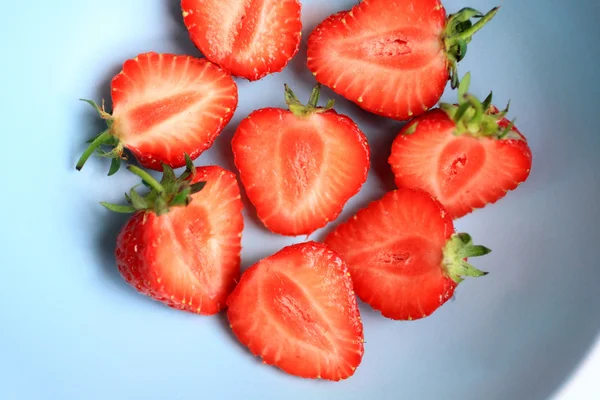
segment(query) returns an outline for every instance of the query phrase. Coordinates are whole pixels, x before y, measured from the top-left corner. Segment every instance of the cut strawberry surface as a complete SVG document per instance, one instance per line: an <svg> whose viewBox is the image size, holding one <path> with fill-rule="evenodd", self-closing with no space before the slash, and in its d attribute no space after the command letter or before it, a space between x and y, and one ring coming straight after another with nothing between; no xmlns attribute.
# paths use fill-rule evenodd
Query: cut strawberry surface
<svg viewBox="0 0 600 400"><path fill-rule="evenodd" d="M357 296L387 317L398 320L409 320L423 318L434 312L452 296L457 285L466 276L480 276L485 274L466 263L465 258L486 254L489 250L481 246L474 246L469 236L465 234L455 234L452 219L439 202L426 192L412 189L400 189L387 194L381 199L372 203L347 222L340 225L325 239L325 243L342 256L349 267Z"/></svg>
<svg viewBox="0 0 600 400"><path fill-rule="evenodd" d="M266 364L274 365L290 374L306 378L319 378L337 381L353 375L363 356L363 331L359 312L351 281L345 264L339 256L323 244L308 242L287 247L251 267L243 274L239 284L227 301L229 322L236 336L253 354L261 357Z"/></svg>
<svg viewBox="0 0 600 400"><path fill-rule="evenodd" d="M232 146L236 165L249 198L256 208L258 216L268 229L276 233L287 235L309 234L336 218L347 201L358 192L366 180L369 166L369 149L365 136L351 119L332 110L332 103L324 108L317 107L318 87L313 92L308 106L301 105L291 91L287 88L287 100L291 110L272 108L262 109L254 112L240 123L232 141Z"/></svg>
<svg viewBox="0 0 600 400"><path fill-rule="evenodd" d="M379 115L401 120L422 114L438 102L449 78L456 86L456 65L464 56L472 35L493 17L498 9L493 10L485 16L473 9L465 9L447 18L445 10L438 0L364 0L350 10L334 14L323 21L311 34L308 41L308 66L318 81L366 110ZM471 23L471 18L481 18L476 24Z"/></svg>
<svg viewBox="0 0 600 400"><path fill-rule="evenodd" d="M206 57L234 75L257 81L268 74L281 71L298 51L301 37L301 3L296 0L182 0L181 4L185 24L194 43Z"/></svg>
<svg viewBox="0 0 600 400"><path fill-rule="evenodd" d="M114 148L107 154L114 159L113 165L117 168L124 148L128 148L144 167L161 171L163 163L175 168L184 166L186 152L193 160L211 146L215 139L232 117L237 105L237 86L229 74L207 60L168 54L146 53L124 63L123 70L113 78L111 85L113 105L112 116L96 106L102 117L107 120L108 129L94 140L77 165L79 170L94 151L106 145Z"/></svg>
<svg viewBox="0 0 600 400"><path fill-rule="evenodd" d="M495 202L505 196L507 191L515 189L529 177L533 157L525 138L504 116L507 112L501 112L491 105L491 96L482 103L466 92L470 78L465 77L461 86L464 84L459 105L443 105L441 109L435 109L416 119L402 130L393 145L389 161L399 187L413 187L423 189L434 195L442 202L453 217L458 218L486 205Z"/></svg>
<svg viewBox="0 0 600 400"><path fill-rule="evenodd" d="M196 193L173 191L179 187L169 178L165 179L144 198L131 192L128 196L132 206L105 205L114 211L127 212L138 210L123 229L118 238L116 257L119 270L126 281L142 293L171 307L200 314L211 315L222 309L240 274L241 233L243 228L242 207L238 185L234 174L219 167L198 167L183 180L188 179L191 188L204 185L202 190ZM173 173L167 165L167 174ZM162 194L158 192L159 187L163 189Z"/></svg>

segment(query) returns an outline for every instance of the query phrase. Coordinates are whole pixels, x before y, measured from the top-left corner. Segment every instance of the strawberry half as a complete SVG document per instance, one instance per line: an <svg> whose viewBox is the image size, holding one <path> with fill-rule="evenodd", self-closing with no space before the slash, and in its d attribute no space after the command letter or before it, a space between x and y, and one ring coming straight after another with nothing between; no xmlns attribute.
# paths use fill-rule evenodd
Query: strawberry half
<svg viewBox="0 0 600 400"><path fill-rule="evenodd" d="M114 174L120 167L124 148L129 149L143 167L161 171L163 163L177 169L185 165L184 153L194 159L211 146L213 142L232 117L238 102L237 86L229 74L207 60L168 54L146 53L125 62L122 71L114 77L111 83L113 114L108 113L90 100L84 100L93 105L107 124L107 130L96 137L77 163L77 170L81 169L89 157L97 150L100 155L113 159L109 175ZM99 149L108 145L110 152L105 152Z"/></svg>
<svg viewBox="0 0 600 400"><path fill-rule="evenodd" d="M350 10L338 13L327 18L312 32L308 40L308 66L318 81L366 110L376 114L399 120L422 114L438 102L449 78L454 88L458 85L457 63L463 59L472 36L494 17L499 8L495 8L485 15L468 7L446 18L446 11L438 0L364 0ZM472 19L479 19L475 24Z"/></svg>
<svg viewBox="0 0 600 400"><path fill-rule="evenodd" d="M297 0L182 0L181 4L185 24L194 43L206 57L234 75L253 81L260 79L268 74L281 71L298 51L301 37L301 3Z"/></svg>
<svg viewBox="0 0 600 400"><path fill-rule="evenodd" d="M338 217L345 203L358 192L366 180L369 167L369 149L366 137L351 119L332 110L333 100L323 108L317 107L320 86L316 85L311 95L308 105L302 105L286 85L286 101L290 109L268 108L255 111L240 123L232 141L235 163L248 196L265 226L273 232L285 235L307 235Z"/></svg>
<svg viewBox="0 0 600 400"><path fill-rule="evenodd" d="M264 363L276 366L290 374L305 378L319 378L337 381L352 376L363 357L363 330L356 298L353 291L352 282L345 264L340 257L323 244L308 242L287 247L249 268L242 276L240 282L227 301L230 326L241 343L248 347L253 354L262 357Z"/></svg>
<svg viewBox="0 0 600 400"><path fill-rule="evenodd" d="M363 300L386 317L397 320L409 320L423 318L431 314L452 296L457 285L466 277L477 277L487 274L478 270L466 262L466 258L488 254L490 250L482 246L473 245L470 236L464 233L454 234L453 220L440 203L426 192L413 189L401 189L389 193L359 212L347 222L339 226L326 238L325 243L341 255L348 265L357 295Z"/></svg>
<svg viewBox="0 0 600 400"><path fill-rule="evenodd" d="M416 119L405 127L393 143L391 155L389 159L398 187L413 187L425 190L438 198L454 218L458 218L486 205L495 202L505 196L509 190L515 189L529 177L532 161L532 154L525 138L510 121L505 118L509 108L501 112L491 104L492 98L491 94L483 103L467 92L471 76L467 74L459 87L459 105L442 104L440 109L435 109Z"/></svg>
<svg viewBox="0 0 600 400"><path fill-rule="evenodd" d="M240 274L241 233L243 228L242 207L238 185L234 174L216 166L195 168L188 157L189 167L181 177L176 179L172 169L165 165L163 180L159 183L142 170L134 166L127 167L133 172L140 176L151 190L144 198L132 189L127 196L129 205L125 206L102 203L111 210L124 213L135 212L120 233L117 240L116 258L119 271L126 281L140 292L171 307L195 313L207 315L215 314L223 308Z"/></svg>

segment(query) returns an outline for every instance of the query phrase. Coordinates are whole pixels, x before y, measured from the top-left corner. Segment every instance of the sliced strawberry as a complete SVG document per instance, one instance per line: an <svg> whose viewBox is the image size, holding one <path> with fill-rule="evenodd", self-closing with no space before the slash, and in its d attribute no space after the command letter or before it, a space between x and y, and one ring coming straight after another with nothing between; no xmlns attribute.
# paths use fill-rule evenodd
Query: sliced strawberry
<svg viewBox="0 0 600 400"><path fill-rule="evenodd" d="M211 315L222 309L240 274L241 233L243 228L242 207L238 185L234 174L219 167L197 167L193 176L187 179L191 188L199 189L200 182L206 182L204 188L186 198L178 195L183 189L168 178L162 182L163 194L159 196L156 187L145 199L130 193L132 206L121 206L107 205L111 210L124 212L141 209L128 222L119 235L116 256L118 268L125 280L142 293L171 307L200 314Z"/></svg>
<svg viewBox="0 0 600 400"><path fill-rule="evenodd" d="M101 116L107 120L108 129L95 140L79 162L77 168L81 168L90 155L101 146L108 145L115 147L112 156L119 161L124 147L130 150L144 167L161 171L163 162L173 168L185 166L185 152L194 159L211 146L214 140L231 119L237 106L237 86L229 74L207 60L167 54L146 53L124 63L123 70L112 79L113 115L99 109Z"/></svg>
<svg viewBox="0 0 600 400"><path fill-rule="evenodd" d="M325 239L325 243L341 255L348 265L357 295L364 301L390 319L409 320L423 318L431 314L452 296L457 285L466 276L483 276L482 272L466 263L466 258L486 254L489 250L481 246L473 246L470 237L465 234L455 234L452 219L439 202L426 192L412 189L401 189L389 193L359 212L347 222L339 226Z"/></svg>
<svg viewBox="0 0 600 400"><path fill-rule="evenodd" d="M332 15L317 26L308 39L308 66L318 81L366 110L379 115L402 120L421 114L439 101L449 78L456 84L456 63L464 57L470 37L495 15L497 8L485 16L472 9L464 9L448 18L439 0L364 0L350 10ZM474 25L470 22L470 18L482 18Z"/></svg>
<svg viewBox="0 0 600 400"><path fill-rule="evenodd" d="M358 192L366 180L369 167L369 148L365 136L351 119L332 110L332 102L325 108L317 108L318 86L313 92L309 106L302 106L288 87L286 97L291 111L274 108L262 109L254 112L240 123L232 141L232 146L236 165L249 198L256 208L258 216L268 229L276 233L287 235L309 234L338 217L345 203Z"/></svg>
<svg viewBox="0 0 600 400"><path fill-rule="evenodd" d="M260 79L268 74L281 71L298 51L301 37L301 3L297 0L182 0L181 4L185 24L194 43L206 57L234 75L246 78L252 81Z"/></svg>
<svg viewBox="0 0 600 400"><path fill-rule="evenodd" d="M249 268L243 275L238 285L227 301L230 325L237 338L255 355L262 357L264 363L276 366L290 374L305 378L319 378L337 381L353 375L363 356L363 331L359 311L348 271L340 257L323 244L308 242L287 247Z"/></svg>
<svg viewBox="0 0 600 400"><path fill-rule="evenodd" d="M515 189L529 177L532 161L532 154L525 138L497 109L491 105L491 97L483 105L472 96L467 94L468 98L461 99L461 107L468 107L462 116L456 114L460 106L442 105L445 110L435 109L416 119L402 130L394 142L389 160L399 187L413 187L423 189L434 195L442 202L453 217L458 218L488 204L493 203L505 196L507 191ZM476 108L486 110L483 114L474 112Z"/></svg>

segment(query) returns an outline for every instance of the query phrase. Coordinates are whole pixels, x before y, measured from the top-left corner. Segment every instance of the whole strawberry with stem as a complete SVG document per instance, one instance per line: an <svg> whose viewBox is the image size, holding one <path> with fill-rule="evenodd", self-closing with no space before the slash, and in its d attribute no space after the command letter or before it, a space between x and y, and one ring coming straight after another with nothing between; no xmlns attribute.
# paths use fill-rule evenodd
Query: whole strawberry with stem
<svg viewBox="0 0 600 400"><path fill-rule="evenodd" d="M318 81L369 112L399 120L405 120L423 113L435 105L440 100L449 79L453 88L458 86L457 64L466 56L468 44L474 35L496 15L498 6L485 14L471 8L465 8L449 17L439 0L364 0L350 10L333 14L316 27L308 39L308 66Z"/></svg>
<svg viewBox="0 0 600 400"><path fill-rule="evenodd" d="M481 208L504 197L509 190L514 190L529 177L532 164L532 154L526 139L506 117L509 107L500 112L492 103L492 93L482 102L467 92L471 81L469 73L462 80L458 92L459 104L441 104L440 108L432 110L409 123L400 133L393 143L389 160L398 187L412 187L422 189L437 197L444 205L453 218L462 217L477 208Z"/></svg>
<svg viewBox="0 0 600 400"><path fill-rule="evenodd" d="M109 175L113 174L120 168L125 149L129 150L143 167L161 171L163 163L175 169L185 165L184 152L194 159L211 146L216 138L232 117L238 102L237 86L229 74L208 60L172 54L145 53L125 62L122 70L111 80L111 91L113 110L111 115L91 100L84 100L93 106L107 123L107 129L92 140L90 144L77 163L76 169L80 171L93 153L112 159Z"/></svg>
<svg viewBox="0 0 600 400"><path fill-rule="evenodd" d="M340 225L326 237L325 243L345 260L351 275L356 293L359 298L389 318L397 320L411 320L427 317L449 300L453 295L457 286L467 277L480 277L486 274L467 262L467 258L481 256L491 252L487 247L473 244L471 236L465 233L454 233L453 221L450 215L436 199L426 192L415 189L400 189L388 193L379 200L373 202L346 222Z"/></svg>
<svg viewBox="0 0 600 400"><path fill-rule="evenodd" d="M173 308L205 315L215 314L225 307L227 297L233 289L240 274L241 235L243 227L242 204L235 174L218 167L195 167L187 155L187 169L178 179L168 165L163 165L163 179L159 182L143 170L135 166L128 166L129 170L140 177L149 189L148 194L140 195L134 188L126 195L127 205L101 203L114 212L133 214L118 236L116 255L117 266L123 278L140 292Z"/></svg>

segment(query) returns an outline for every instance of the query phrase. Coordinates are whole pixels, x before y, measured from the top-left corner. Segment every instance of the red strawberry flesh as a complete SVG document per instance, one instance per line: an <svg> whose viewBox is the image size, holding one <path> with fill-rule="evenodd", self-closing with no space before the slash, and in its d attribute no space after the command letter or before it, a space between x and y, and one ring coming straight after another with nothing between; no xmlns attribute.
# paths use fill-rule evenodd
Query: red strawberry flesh
<svg viewBox="0 0 600 400"><path fill-rule="evenodd" d="M425 192L406 189L389 192L381 199L372 203L347 222L339 226L326 238L325 243L341 255L346 262L351 273L357 295L364 301L388 318L405 320L422 318L431 314L452 296L456 284L442 269L443 249L454 231L452 219L439 202Z"/></svg>
<svg viewBox="0 0 600 400"><path fill-rule="evenodd" d="M185 23L192 40L206 57L234 75L257 81L268 74L281 71L299 49L302 25L300 19L301 5L298 0L182 0L181 4Z"/></svg>
<svg viewBox="0 0 600 400"><path fill-rule="evenodd" d="M436 109L416 119L400 133L394 142L389 160L393 170L398 187L411 187L423 189L437 197L444 205L454 218L458 218L486 205L495 202L504 197L509 190L514 190L528 178L531 169L532 155L526 140L515 127L509 128L516 138L506 139L499 139L456 134L456 125L444 110ZM500 128L505 128L511 123L503 118L499 123Z"/></svg>
<svg viewBox="0 0 600 400"><path fill-rule="evenodd" d="M347 268L340 257L323 244L308 242L287 247L249 268L242 276L240 283L228 299L228 317L233 331L240 341L267 364L275 365L290 374L306 378L321 378L331 380L345 379L352 375L363 358L363 338L362 323Z"/></svg>
<svg viewBox="0 0 600 400"><path fill-rule="evenodd" d="M358 192L366 180L369 166L369 149L365 136L351 119L332 110L320 110L305 116L299 116L288 110L268 108L255 111L240 123L232 141L235 162L249 198L254 205L261 220L271 231L286 235L309 234L336 218L347 201Z"/></svg>
<svg viewBox="0 0 600 400"><path fill-rule="evenodd" d="M215 65L206 60L167 54L146 53L124 63L123 70L112 80L113 120L112 133L133 153L143 166L161 171L163 162L174 168L185 166L184 152L194 159L210 146L221 131L230 120L237 106L237 87L229 75Z"/></svg>

